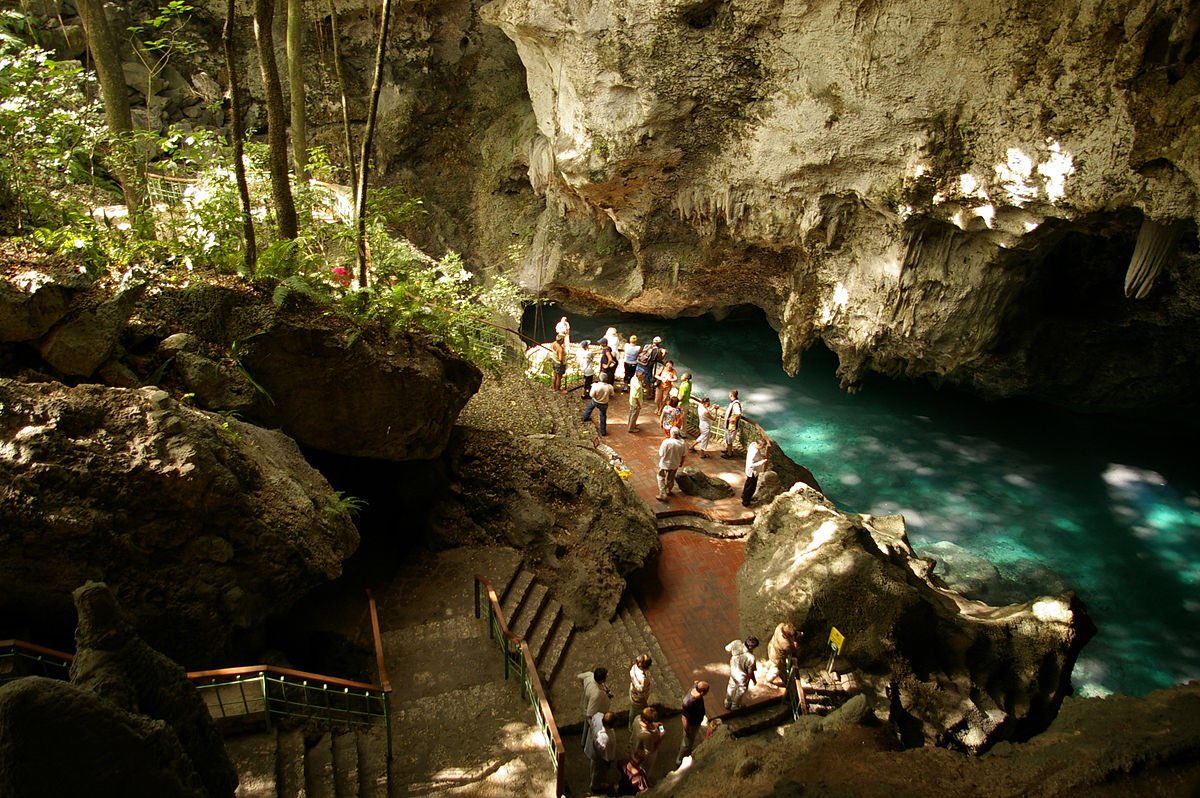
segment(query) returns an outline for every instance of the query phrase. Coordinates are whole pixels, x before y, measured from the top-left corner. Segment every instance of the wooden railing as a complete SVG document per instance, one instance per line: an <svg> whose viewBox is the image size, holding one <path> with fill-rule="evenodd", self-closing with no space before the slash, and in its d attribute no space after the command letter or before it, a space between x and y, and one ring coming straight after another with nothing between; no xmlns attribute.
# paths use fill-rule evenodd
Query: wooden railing
<svg viewBox="0 0 1200 798"><path fill-rule="evenodd" d="M331 721L368 724L381 717L385 724L388 762L392 760L390 696L392 689L386 668L376 602L367 590L369 616L374 646L378 683L368 683L288 668L263 664L187 672L186 677L196 686L215 718L244 717L264 713L269 721L271 715L313 718ZM0 640L0 665L10 662L10 667L0 667L0 682L29 675L66 679L75 655L20 640ZM245 693L247 685L257 692Z"/></svg>
<svg viewBox="0 0 1200 798"><path fill-rule="evenodd" d="M566 794L564 759L565 750L531 652L526 642L510 630L504 617L499 597L489 580L482 576L474 575L475 618L482 618L485 602L488 609L488 638L497 641L502 653L505 679L514 669L521 678L523 690L531 704L537 724L543 733L549 755L555 771L555 795L560 798Z"/></svg>

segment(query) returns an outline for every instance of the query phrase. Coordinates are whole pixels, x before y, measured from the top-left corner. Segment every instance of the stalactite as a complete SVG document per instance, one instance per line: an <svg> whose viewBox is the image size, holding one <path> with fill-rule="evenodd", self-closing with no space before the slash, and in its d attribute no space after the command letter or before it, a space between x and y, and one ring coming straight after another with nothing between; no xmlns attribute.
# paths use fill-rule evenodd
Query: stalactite
<svg viewBox="0 0 1200 798"><path fill-rule="evenodd" d="M1126 297L1142 299L1148 295L1163 267L1173 254L1183 229L1183 222L1178 219L1166 224L1146 218L1142 223L1127 272L1124 287Z"/></svg>

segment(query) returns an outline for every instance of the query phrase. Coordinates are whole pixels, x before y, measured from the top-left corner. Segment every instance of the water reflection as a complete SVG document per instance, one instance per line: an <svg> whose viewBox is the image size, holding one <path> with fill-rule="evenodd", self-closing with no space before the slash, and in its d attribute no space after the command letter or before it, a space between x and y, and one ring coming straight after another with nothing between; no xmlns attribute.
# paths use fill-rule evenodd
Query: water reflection
<svg viewBox="0 0 1200 798"><path fill-rule="evenodd" d="M952 554L967 583L976 578L989 599L1015 600L1073 588L1083 597L1101 630L1085 651L1073 678L1081 694L1141 693L1200 676L1200 498L1196 468L1173 453L1174 442L1118 434L1111 422L989 404L921 387L878 381L852 397L838 389L833 375L837 362L826 352L807 352L800 376L791 380L780 370L778 342L762 318L714 322L710 319L654 320L615 316L572 318L573 332L594 338L611 324L625 334L662 335L678 368L695 373L695 396L707 395L724 405L729 388L739 388L747 413L765 426L794 459L812 469L831 499L845 510L875 514L903 513L914 546Z"/></svg>

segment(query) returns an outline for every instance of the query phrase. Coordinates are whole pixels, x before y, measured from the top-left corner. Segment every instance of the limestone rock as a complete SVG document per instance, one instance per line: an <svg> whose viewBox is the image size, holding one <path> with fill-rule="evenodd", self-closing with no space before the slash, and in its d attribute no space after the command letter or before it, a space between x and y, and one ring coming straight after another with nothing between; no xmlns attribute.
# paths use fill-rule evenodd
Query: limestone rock
<svg viewBox="0 0 1200 798"><path fill-rule="evenodd" d="M28 677L0 686L0 796L92 796L96 798L209 798L177 737L165 723L121 709L94 694L51 679Z"/></svg>
<svg viewBox="0 0 1200 798"><path fill-rule="evenodd" d="M72 296L79 292L76 288L54 280L50 277L31 272L23 275L24 279L12 279L0 280L0 341L29 341L40 337L46 333L67 314Z"/></svg>
<svg viewBox="0 0 1200 798"><path fill-rule="evenodd" d="M336 511L335 496L323 478L305 462L294 442L281 434L178 405L161 389L123 390L86 385L70 388L53 383L27 384L0 379L0 482L6 486L0 516L0 605L20 617L61 616L70 606L70 591L89 578L104 578L144 638L160 649L191 664L212 663L226 651L234 634L286 609L309 589L339 575L342 563L357 546L357 533L348 518Z"/></svg>
<svg viewBox="0 0 1200 798"><path fill-rule="evenodd" d="M515 437L507 433L460 428L447 454L449 477L458 489L435 508L431 524L440 541L453 544L480 543L498 540L522 546L527 564L550 587L569 618L578 626L587 627L613 616L625 587L625 577L661 549L652 513L589 443L552 436Z"/></svg>
<svg viewBox="0 0 1200 798"><path fill-rule="evenodd" d="M194 394L197 404L206 409L217 411L245 411L252 408L258 398L256 389L245 375L234 366L217 362L203 356L186 351L180 351L175 354L174 365L185 387Z"/></svg>
<svg viewBox="0 0 1200 798"><path fill-rule="evenodd" d="M1166 227L1200 222L1200 147L1190 115L1200 93L1200 66L1184 52L1197 24L1194 6L1180 0L1044 3L1022 0L963 13L961 8L912 0L847 8L840 0L709 2L603 0L586 5L496 0L480 12L514 42L525 68L536 129L525 155L531 185L547 202L520 260L519 281L571 303L670 316L717 312L748 302L764 309L782 344L784 368L794 373L806 348L820 339L839 355L842 384L857 388L867 371L950 380L990 395L1027 395L1097 408L1135 408L1146 401L1191 405L1189 370L1200 354L1192 331L1200 317L1197 244L1189 234L1167 260L1154 295L1140 305L1118 296L1143 218ZM595 242L612 238L622 245L597 251Z"/></svg>
<svg viewBox="0 0 1200 798"><path fill-rule="evenodd" d="M76 635L77 650L71 666L71 681L73 685L100 695L119 707L166 723L174 732L210 798L230 798L238 784L237 773L224 748L223 742L204 701L181 667L146 644L137 634L124 616L108 588L102 583L89 582L73 593L79 620Z"/></svg>
<svg viewBox="0 0 1200 798"><path fill-rule="evenodd" d="M913 553L898 517L875 518L843 514L814 491L800 485L760 512L745 546L745 562L738 575L739 613L746 633L771 629L780 618L790 617L804 634L800 656L811 667L825 664L830 627L837 627L847 638L837 662L839 671L852 671L876 697L877 706L909 744L934 743L979 753L1003 738L1024 737L1047 726L1070 687L1070 674L1080 650L1096 630L1074 594L1041 597L997 608L963 598L927 576L928 566Z"/></svg>
<svg viewBox="0 0 1200 798"><path fill-rule="evenodd" d="M46 362L65 375L87 377L96 371L111 355L121 332L144 288L143 284L122 291L93 309L86 309L56 327L38 342L39 351Z"/></svg>
<svg viewBox="0 0 1200 798"><path fill-rule="evenodd" d="M728 498L734 494L734 488L721 478L708 475L694 466L687 466L680 469L676 476L676 483L681 491L685 494L712 500Z"/></svg>
<svg viewBox="0 0 1200 798"><path fill-rule="evenodd" d="M305 446L340 455L397 461L434 459L442 453L459 412L481 383L482 375L475 366L428 338L404 330L392 335L378 325L361 326L298 297L280 309L254 291L208 286L186 292L164 291L144 313L151 319L164 319L153 327L165 341L176 341L158 353L162 362L177 349L198 355L203 348L227 353L218 373L201 361L176 355L179 370L185 370L185 386L204 386L204 396L194 387L184 387L215 408L240 407L246 398L246 382L255 387L254 403L243 415L258 424L279 428ZM196 337L200 343L174 338L182 332Z"/></svg>

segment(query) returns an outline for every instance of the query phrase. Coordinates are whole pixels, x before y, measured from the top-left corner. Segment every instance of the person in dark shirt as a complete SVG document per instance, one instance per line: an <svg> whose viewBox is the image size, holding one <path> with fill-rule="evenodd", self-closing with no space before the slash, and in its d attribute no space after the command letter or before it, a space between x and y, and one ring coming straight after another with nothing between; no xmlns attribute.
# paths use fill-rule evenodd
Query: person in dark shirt
<svg viewBox="0 0 1200 798"><path fill-rule="evenodd" d="M709 684L704 681L697 681L683 698L681 716L683 734L676 764L676 769L681 765L685 757L690 757L698 734L706 715L704 701L704 697L709 690Z"/></svg>

